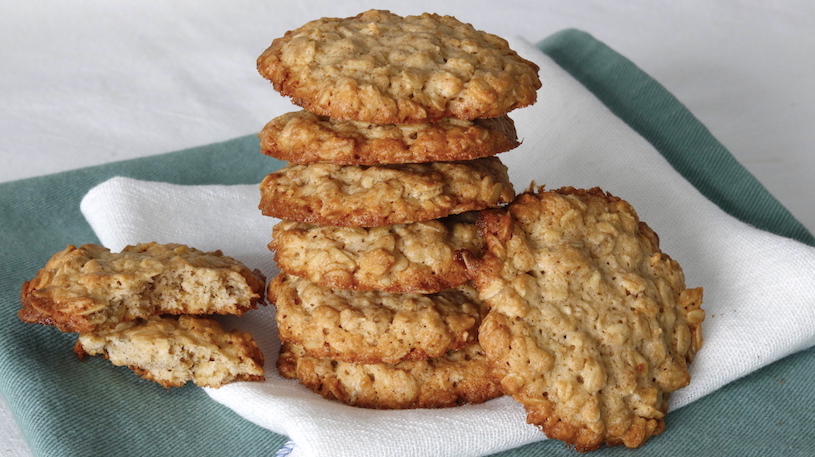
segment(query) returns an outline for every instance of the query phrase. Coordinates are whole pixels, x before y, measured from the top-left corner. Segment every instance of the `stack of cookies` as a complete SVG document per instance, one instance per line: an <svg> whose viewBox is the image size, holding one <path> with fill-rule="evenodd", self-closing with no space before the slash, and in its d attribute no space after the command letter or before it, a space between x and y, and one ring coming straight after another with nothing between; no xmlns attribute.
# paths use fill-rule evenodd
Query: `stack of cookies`
<svg viewBox="0 0 815 457"><path fill-rule="evenodd" d="M258 70L282 94L304 109L272 119L260 133L262 152L290 163L262 181L260 208L264 215L280 218L269 243L281 272L269 285L268 298L277 308L277 321L282 347L278 367L283 376L295 378L324 396L358 406L377 408L443 407L489 399L499 395L476 335L485 311L456 253L461 250L482 254L485 246L474 225L477 211L509 203L515 195L505 167L495 155L520 145L508 111L534 103L539 83L536 65L518 56L503 40L452 18L429 14L409 18L374 10L346 19L325 18L311 22L277 40L258 58Z"/></svg>
<svg viewBox="0 0 815 457"><path fill-rule="evenodd" d="M527 421L579 450L589 452L605 444L637 447L664 429L669 393L690 383L688 364L701 346L702 288L686 289L680 265L660 250L658 237L628 203L597 188L547 190L533 186L516 197L497 154L519 145L508 111L535 103L538 67L515 54L504 41L451 18L427 14L403 18L383 11L369 11L351 19L317 19L273 42L257 61L260 73L305 110L275 118L261 131L262 152L292 163L262 181L260 207L264 214L284 220L274 228L271 246L282 273L269 284L268 297L275 304L282 347L278 370L326 397L358 406L377 408L444 407L508 394L527 408Z"/></svg>

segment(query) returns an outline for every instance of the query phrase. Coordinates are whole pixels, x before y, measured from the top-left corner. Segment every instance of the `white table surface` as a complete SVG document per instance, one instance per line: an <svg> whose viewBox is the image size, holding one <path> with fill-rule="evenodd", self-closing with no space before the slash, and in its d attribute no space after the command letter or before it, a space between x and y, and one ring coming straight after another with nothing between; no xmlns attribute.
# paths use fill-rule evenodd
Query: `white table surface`
<svg viewBox="0 0 815 457"><path fill-rule="evenodd" d="M505 37L518 35L534 43L563 28L583 29L624 55L665 86L698 117L750 172L811 231L815 232L815 22L815 3L807 0L752 1L742 0L649 1L549 0L361 1L197 0L76 0L68 3L55 0L0 0L0 182L177 150L255 133L270 119L295 108L255 72L255 59L276 36L322 16L347 17L374 7L409 16L426 11L452 15L481 29ZM7 406L0 397L0 454L7 456L32 455Z"/></svg>

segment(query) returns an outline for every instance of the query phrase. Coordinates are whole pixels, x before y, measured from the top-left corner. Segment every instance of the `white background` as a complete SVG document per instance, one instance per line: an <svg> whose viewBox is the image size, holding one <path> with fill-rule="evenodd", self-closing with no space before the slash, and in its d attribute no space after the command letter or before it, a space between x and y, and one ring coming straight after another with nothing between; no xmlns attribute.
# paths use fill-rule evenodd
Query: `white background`
<svg viewBox="0 0 815 457"><path fill-rule="evenodd" d="M534 43L563 28L582 28L627 57L676 95L711 131L810 231L815 231L815 12L815 2L803 0L775 1L671 1L621 0L613 2L583 0L483 1L304 1L122 0L112 1L0 0L0 182L192 147L257 132L269 119L295 108L255 72L255 59L275 37L321 16L348 17L375 6L405 15L427 11L453 15L479 29L507 37L519 35ZM0 453L7 456L31 455L6 406L0 402Z"/></svg>

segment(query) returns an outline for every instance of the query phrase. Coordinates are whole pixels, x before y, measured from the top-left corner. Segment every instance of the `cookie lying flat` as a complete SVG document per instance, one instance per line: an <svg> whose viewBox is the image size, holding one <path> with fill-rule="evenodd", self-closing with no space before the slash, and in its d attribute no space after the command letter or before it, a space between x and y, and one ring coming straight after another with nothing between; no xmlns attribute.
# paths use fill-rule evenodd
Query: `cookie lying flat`
<svg viewBox="0 0 815 457"><path fill-rule="evenodd" d="M109 330L97 333L81 333L73 351L81 358L90 355L102 355L117 366L127 366L146 379L154 381L165 387L179 387L190 381L202 387L218 387L234 381L264 381L263 356L249 333L234 331L226 332L215 320L182 315L176 318L158 316L121 323Z"/></svg>
<svg viewBox="0 0 815 457"><path fill-rule="evenodd" d="M485 246L474 224L475 212L437 220L368 228L327 226L285 221L275 225L269 248L275 252L275 261L282 270L334 289L375 290L396 293L435 293L464 284L468 279L464 265L456 259L456 251L464 249L480 254Z"/></svg>
<svg viewBox="0 0 815 457"><path fill-rule="evenodd" d="M453 118L446 118L434 123L376 125L368 123L337 120L305 111L299 111L285 114L268 122L259 135L263 153L282 160L300 164L322 162L346 165L367 165L468 160L490 156L513 149L519 145L513 121L508 116L470 121Z"/></svg>
<svg viewBox="0 0 815 457"><path fill-rule="evenodd" d="M404 361L395 365L381 364L363 364L340 362L308 356L302 348L290 343L283 343L277 365L282 376L299 379L302 384L326 398L359 407L383 409L436 408L457 406L468 403L480 403L501 395L497 386L489 376L487 362L479 343L472 343L457 351L451 351L440 357L421 361Z"/></svg>
<svg viewBox="0 0 815 457"><path fill-rule="evenodd" d="M505 165L495 156L468 161L372 166L347 166L317 163L306 165L290 164L264 178L260 186L261 198L259 207L264 215L285 220L325 225L370 227L430 220L464 212L499 206L512 200L514 193Z"/></svg>
<svg viewBox="0 0 815 457"><path fill-rule="evenodd" d="M311 356L360 363L397 363L406 359L418 360L442 356L448 350L458 349L474 341L483 310L475 295L475 290L469 285L430 295L408 294L394 294L375 291L366 292L330 289L301 278L281 273L269 284L268 299L278 307L276 315L280 339L301 345Z"/></svg>
<svg viewBox="0 0 815 457"><path fill-rule="evenodd" d="M657 237L626 202L596 189L586 191L566 188L551 192L523 193L507 209L483 212L478 222L488 245L488 252L481 260L465 256L480 295L490 309L480 329L479 338L504 393L511 395L527 408L529 422L540 427L548 437L559 439L582 451L595 449L605 444L636 447L663 430L669 393L690 383L687 365L701 345L702 289L686 289L681 266L659 250Z"/></svg>
<svg viewBox="0 0 815 457"><path fill-rule="evenodd" d="M469 119L498 117L514 109L533 104L540 84L537 65L518 56L502 38L474 29L452 17L433 14L403 17L384 11L371 10L351 18L325 18L313 21L276 39L257 61L259 73L274 84L275 89L306 110L333 118L381 124L433 121L446 117Z"/></svg>
<svg viewBox="0 0 815 457"><path fill-rule="evenodd" d="M265 278L257 271L251 271L239 261L223 255L220 251L204 252L179 244L146 243L124 248L121 253L113 253L100 245L87 244L78 248L72 245L53 256L34 278L24 284L21 293L22 308L17 315L25 322L53 325L66 332L89 332L112 327L121 322L161 314L240 314L261 304Z"/></svg>

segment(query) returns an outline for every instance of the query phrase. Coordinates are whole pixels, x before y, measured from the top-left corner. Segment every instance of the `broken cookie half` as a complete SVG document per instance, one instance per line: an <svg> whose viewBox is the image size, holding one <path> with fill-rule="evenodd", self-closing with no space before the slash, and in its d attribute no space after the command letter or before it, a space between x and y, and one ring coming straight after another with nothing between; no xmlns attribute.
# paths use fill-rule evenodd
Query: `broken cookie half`
<svg viewBox="0 0 815 457"><path fill-rule="evenodd" d="M218 251L205 252L180 244L144 243L127 247L117 254L97 244L70 246L54 255L33 279L23 285L21 293L22 308L17 315L25 322L56 326L60 331L80 333L75 351L81 358L87 355L103 355L115 365L128 366L139 374L166 387L179 386L191 381L200 386L217 387L236 380L263 380L263 356L249 333L224 330L217 321L207 317L216 314L239 315L264 303L265 277L257 270L251 270L239 261Z"/></svg>
<svg viewBox="0 0 815 457"><path fill-rule="evenodd" d="M225 331L215 319L184 315L177 317L166 317L154 316L144 319L121 323L112 329L96 333L81 333L73 350L81 359L88 355L102 355L117 366L127 366L144 378L154 381L165 387L179 387L190 381L202 387L218 387L234 381L253 381L264 380L263 355L249 333L237 331Z"/></svg>
<svg viewBox="0 0 815 457"><path fill-rule="evenodd" d="M668 394L690 383L688 364L701 345L702 289L686 289L681 266L660 250L658 238L628 203L597 188L589 190L566 188L548 192L541 189L525 192L505 209L483 211L477 223L487 243L487 253L480 258L464 253L464 259L480 296L490 310L480 326L479 337L499 387L526 407L529 422L539 427L550 438L559 439L581 451L594 450L605 444L638 447L650 437L664 430Z"/></svg>

